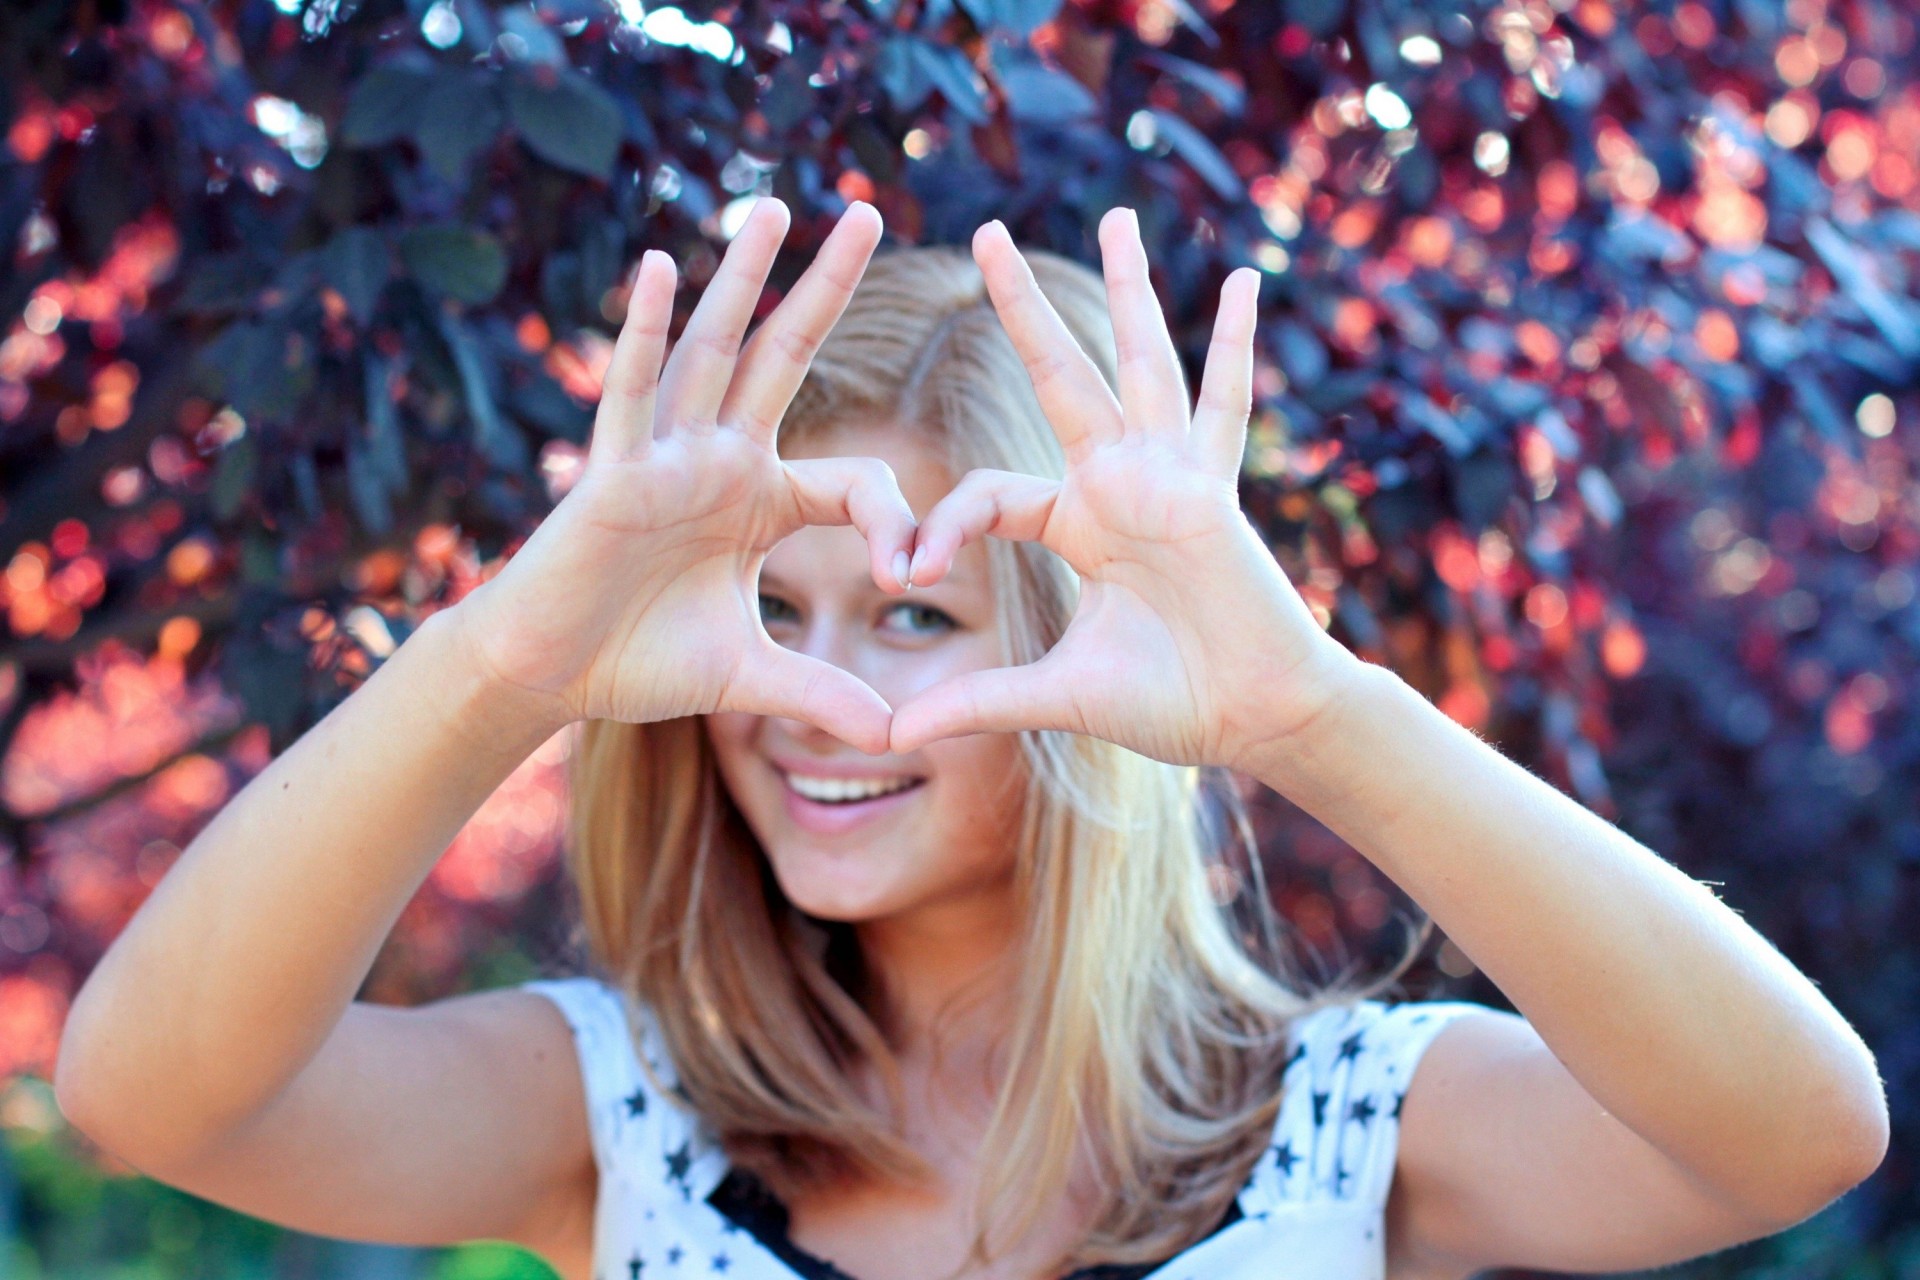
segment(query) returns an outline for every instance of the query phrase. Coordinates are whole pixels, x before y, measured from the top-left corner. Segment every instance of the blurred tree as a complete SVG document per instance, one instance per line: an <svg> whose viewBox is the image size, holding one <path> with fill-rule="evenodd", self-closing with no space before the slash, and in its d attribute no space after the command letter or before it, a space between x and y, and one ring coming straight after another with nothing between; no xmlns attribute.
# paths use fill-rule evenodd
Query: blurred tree
<svg viewBox="0 0 1920 1280"><path fill-rule="evenodd" d="M1268 3L926 0L645 7L635 0L95 2L0 10L0 325L0 1074L48 1071L66 997L177 852L235 788L343 696L429 612L460 597L515 547L575 475L632 263L647 246L672 252L696 296L753 198L777 193L796 216L765 304L771 308L849 199L875 202L899 242L959 242L997 216L1021 239L1097 263L1096 220L1115 203L1138 209L1176 340L1197 374L1225 273L1251 263L1267 277L1245 501L1304 595L1344 643L1403 672L1452 715L1723 892L1824 987L1876 1047L1895 1099L1896 1155L1868 1187L1802 1230L1694 1267L1696 1274L1906 1275L1920 1268L1913 1169L1920 754L1916 370L1920 355L1920 114L1913 12L1882 0L1292 0ZM403 1001L520 976L563 952L555 740L481 813L404 914L366 994ZM1398 891L1352 851L1274 796L1259 807L1276 896L1308 945L1390 953ZM1419 982L1499 1003L1457 948L1444 943Z"/></svg>

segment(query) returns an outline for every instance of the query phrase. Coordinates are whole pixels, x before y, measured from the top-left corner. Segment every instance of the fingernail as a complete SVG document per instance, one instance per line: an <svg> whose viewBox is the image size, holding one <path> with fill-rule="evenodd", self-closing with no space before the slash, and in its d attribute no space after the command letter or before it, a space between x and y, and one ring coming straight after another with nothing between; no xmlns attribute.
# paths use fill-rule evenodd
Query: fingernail
<svg viewBox="0 0 1920 1280"><path fill-rule="evenodd" d="M916 548L907 577L909 582L917 575L924 559L924 548Z"/></svg>
<svg viewBox="0 0 1920 1280"><path fill-rule="evenodd" d="M896 553L892 563L893 574L898 582L905 586L910 585L910 573L907 552L901 551Z"/></svg>

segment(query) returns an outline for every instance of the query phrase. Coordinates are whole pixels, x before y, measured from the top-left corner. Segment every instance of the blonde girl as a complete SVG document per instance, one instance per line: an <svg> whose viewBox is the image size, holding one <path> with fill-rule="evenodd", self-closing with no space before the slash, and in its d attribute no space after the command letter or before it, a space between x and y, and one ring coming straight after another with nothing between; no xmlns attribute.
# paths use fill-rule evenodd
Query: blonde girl
<svg viewBox="0 0 1920 1280"><path fill-rule="evenodd" d="M580 480L496 577L426 622L367 682L251 782L196 839L90 976L70 1015L54 1083L73 1123L152 1176L260 1217L329 1236L407 1243L515 1240L570 1280L722 1275L751 1280L1459 1278L1496 1265L1593 1272L1659 1266L1783 1229L1865 1179L1885 1154L1888 1112L1872 1054L1816 988L1710 892L1329 639L1239 510L1236 483L1249 407L1258 273L1243 267L1226 280L1196 406L1190 403L1130 210L1101 219L1102 276L1045 252L1020 253L997 221L960 249L876 250L879 215L856 202L780 306L744 340L788 214L768 198L747 219L669 356L674 265L649 251L638 269ZM1462 1001L1383 1003L1370 987L1308 990L1216 900L1196 781L1202 769L1242 773L1293 798L1390 875L1514 1002L1519 1016ZM353 999L385 935L452 835L532 748L575 724L571 859L593 971L396 1010Z"/></svg>

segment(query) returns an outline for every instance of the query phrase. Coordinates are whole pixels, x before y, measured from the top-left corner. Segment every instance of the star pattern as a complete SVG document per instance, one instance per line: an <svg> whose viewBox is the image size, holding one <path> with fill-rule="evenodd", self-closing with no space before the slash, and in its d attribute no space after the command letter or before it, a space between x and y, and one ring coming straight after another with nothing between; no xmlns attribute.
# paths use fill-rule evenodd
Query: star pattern
<svg viewBox="0 0 1920 1280"><path fill-rule="evenodd" d="M687 1175L691 1164L690 1143L684 1140L678 1148L668 1154L665 1158L668 1179L679 1186L683 1193L683 1197L690 1198L690 1189L687 1184Z"/></svg>
<svg viewBox="0 0 1920 1280"><path fill-rule="evenodd" d="M1271 1224L1208 1256L1210 1265L1229 1264L1208 1274L1241 1278L1244 1267L1277 1259L1294 1233L1332 1230L1331 1217L1322 1226L1312 1205L1379 1195L1385 1184L1380 1162L1392 1160L1392 1132L1371 1122L1401 1119L1408 1083L1421 1048L1454 1011L1435 1005L1416 1010L1378 1006L1312 1015L1300 1027L1284 1068L1287 1098L1269 1146L1273 1164L1259 1164L1241 1192L1245 1217ZM691 1205L694 1166L707 1167L707 1141L678 1107L658 1105L653 1089L638 1081L639 1058L615 1071L588 1071L588 1080L622 1080L591 1099L601 1123L614 1118L613 1154L626 1162L605 1171L628 1198L609 1210L605 1250L596 1260L593 1280L662 1280L666 1276L728 1276L737 1267L747 1278L766 1275L763 1228L740 1222L711 1201ZM580 1037L580 1044L618 1053L630 1042L614 1035L590 983L573 989L581 1003L570 1011L582 1020L600 1019L599 1035ZM1295 1280L1346 1280L1360 1264L1357 1252L1329 1270L1299 1275ZM1358 1249L1363 1227L1377 1240L1378 1221L1357 1222L1342 1248ZM1165 1274L1186 1280L1184 1258L1163 1263ZM626 1123L644 1116L660 1133Z"/></svg>

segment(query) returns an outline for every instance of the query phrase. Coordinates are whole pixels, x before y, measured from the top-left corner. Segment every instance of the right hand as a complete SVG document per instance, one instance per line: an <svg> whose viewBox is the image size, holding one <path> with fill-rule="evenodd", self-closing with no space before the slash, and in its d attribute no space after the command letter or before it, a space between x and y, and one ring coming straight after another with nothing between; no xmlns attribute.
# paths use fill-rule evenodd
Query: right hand
<svg viewBox="0 0 1920 1280"><path fill-rule="evenodd" d="M786 462L775 454L775 432L819 345L841 314L881 232L877 210L857 202L847 211L793 289L741 350L741 341L789 222L784 203L763 196L737 233L662 371L676 279L672 258L652 249L643 256L604 382L584 472L503 569L454 607L468 645L490 676L532 697L561 724L593 717L636 723L721 711L740 711L803 720L872 755L887 750L892 710L868 685L841 669L782 647L767 635L760 618L757 575L769 549L803 524L852 525L868 540L873 581L885 592L901 593L916 523L890 469L877 458L831 458Z"/></svg>

